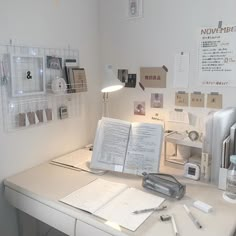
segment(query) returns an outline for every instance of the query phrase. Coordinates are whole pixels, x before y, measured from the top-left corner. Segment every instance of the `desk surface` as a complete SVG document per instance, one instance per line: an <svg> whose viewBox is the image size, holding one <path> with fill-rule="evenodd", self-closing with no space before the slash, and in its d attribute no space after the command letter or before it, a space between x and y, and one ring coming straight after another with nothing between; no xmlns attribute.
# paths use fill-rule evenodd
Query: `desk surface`
<svg viewBox="0 0 236 236"><path fill-rule="evenodd" d="M160 222L160 213L155 212L134 232L121 228L121 231L116 230L105 224L103 220L96 217L90 214L57 201L88 183L96 178L101 178L117 182L122 182L139 189L144 190L141 185L141 177L116 173L106 173L105 175L99 176L81 171L77 171L58 166L53 165L49 163L45 163L20 173L5 180L5 187L15 191L20 194L26 196L63 213L88 224L89 225L112 235L131 235L146 236L161 235L170 236L174 235L171 222ZM222 191L211 185L182 178L178 179L187 185L187 191L185 197L179 201L166 199L166 203L169 208L161 214L174 214L178 229L181 236L197 236L201 235L206 236L231 236L236 226L236 219L235 215L236 209L236 204L231 204L224 201L222 197ZM193 213L203 226L203 229L197 229L191 221L183 208L183 204L191 204L194 200L201 200L213 206L213 212L207 214L191 207ZM162 169L162 172L168 172L168 169Z"/></svg>

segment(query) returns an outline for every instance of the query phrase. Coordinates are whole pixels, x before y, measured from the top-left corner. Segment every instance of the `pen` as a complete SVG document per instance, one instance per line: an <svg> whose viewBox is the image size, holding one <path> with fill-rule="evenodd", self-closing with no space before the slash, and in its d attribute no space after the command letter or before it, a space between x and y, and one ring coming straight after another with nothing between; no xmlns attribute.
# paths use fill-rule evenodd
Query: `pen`
<svg viewBox="0 0 236 236"><path fill-rule="evenodd" d="M179 234L178 230L177 229L176 223L173 215L171 216L171 220L174 231L175 236L178 236Z"/></svg>
<svg viewBox="0 0 236 236"><path fill-rule="evenodd" d="M136 214L144 213L152 211L161 211L167 208L167 206L161 206L163 207L150 208L139 210L134 211L133 213Z"/></svg>
<svg viewBox="0 0 236 236"><path fill-rule="evenodd" d="M202 229L202 226L199 222L194 216L186 205L184 203L183 207L184 205L184 208L186 211L188 215L195 225L196 227L200 229L201 227Z"/></svg>

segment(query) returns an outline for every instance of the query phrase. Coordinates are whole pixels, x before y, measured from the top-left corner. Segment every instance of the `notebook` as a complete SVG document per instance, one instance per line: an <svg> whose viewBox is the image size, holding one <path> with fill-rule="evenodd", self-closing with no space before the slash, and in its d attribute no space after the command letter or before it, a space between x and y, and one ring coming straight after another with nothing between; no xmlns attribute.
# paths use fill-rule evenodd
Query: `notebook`
<svg viewBox="0 0 236 236"><path fill-rule="evenodd" d="M110 222L117 224L134 232L153 212L150 212L139 214L132 213L137 210L156 207L160 206L164 201L165 199L155 195L127 186L126 184L108 181L100 178L98 178L85 186L73 192L60 200L62 202L77 208L88 212Z"/></svg>

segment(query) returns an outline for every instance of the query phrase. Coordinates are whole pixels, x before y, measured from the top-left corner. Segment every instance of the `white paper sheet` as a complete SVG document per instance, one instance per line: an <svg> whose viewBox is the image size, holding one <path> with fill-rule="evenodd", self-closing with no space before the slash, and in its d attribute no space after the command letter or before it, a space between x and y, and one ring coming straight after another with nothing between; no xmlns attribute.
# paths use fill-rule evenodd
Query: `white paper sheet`
<svg viewBox="0 0 236 236"><path fill-rule="evenodd" d="M205 27L199 29L199 38L198 73L199 81L201 85L208 86L212 86L229 87L236 86L236 51L236 25L224 25L224 27Z"/></svg>
<svg viewBox="0 0 236 236"><path fill-rule="evenodd" d="M174 87L177 88L186 88L188 87L189 75L189 53L179 53L175 55L175 61L174 78Z"/></svg>
<svg viewBox="0 0 236 236"><path fill-rule="evenodd" d="M91 160L92 152L86 149L80 149L78 150L73 152L62 156L54 159L51 161L53 162L61 164L64 164L70 166L79 168L87 161Z"/></svg>

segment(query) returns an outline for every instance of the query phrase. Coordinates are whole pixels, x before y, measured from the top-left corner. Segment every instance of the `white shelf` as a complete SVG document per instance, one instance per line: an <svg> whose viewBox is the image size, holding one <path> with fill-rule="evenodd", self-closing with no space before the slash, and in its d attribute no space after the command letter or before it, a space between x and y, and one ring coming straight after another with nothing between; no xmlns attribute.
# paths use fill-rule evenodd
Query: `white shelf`
<svg viewBox="0 0 236 236"><path fill-rule="evenodd" d="M174 132L170 133L165 135L164 148L164 153L165 161L167 161L173 163L182 165L186 163L189 159L192 156L191 151L192 148L199 149L199 152L201 152L202 146L202 142L198 140L194 141L191 141L188 136L182 133ZM182 158L178 157L177 153L177 149L181 147L177 145L185 146L190 148L189 152L189 156L186 158ZM168 143L173 144L174 146L174 153L170 155L168 153Z"/></svg>
<svg viewBox="0 0 236 236"><path fill-rule="evenodd" d="M198 148L202 148L202 142L198 141L200 140L192 141L185 135L180 133L174 132L172 133L171 133L165 136L165 141L168 142L174 143L178 145L182 145L192 147Z"/></svg>

